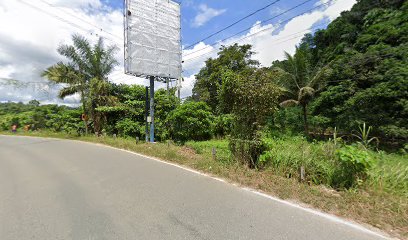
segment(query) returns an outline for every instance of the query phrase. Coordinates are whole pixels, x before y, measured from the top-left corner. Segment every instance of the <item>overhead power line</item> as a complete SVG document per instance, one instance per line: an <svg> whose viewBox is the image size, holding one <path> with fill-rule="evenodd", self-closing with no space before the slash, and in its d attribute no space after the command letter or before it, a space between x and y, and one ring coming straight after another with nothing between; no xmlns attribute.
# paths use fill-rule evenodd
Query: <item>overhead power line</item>
<svg viewBox="0 0 408 240"><path fill-rule="evenodd" d="M250 27L240 31L228 37L214 43L198 50L185 55L186 56L188 56L196 53L211 47L218 44L219 42L223 42L227 40L237 36L252 29L254 27L259 26L279 17L295 9L304 5L309 2L314 1L312 0L307 0L283 12L272 17L261 21Z"/></svg>
<svg viewBox="0 0 408 240"><path fill-rule="evenodd" d="M200 40L193 44L189 45L186 49L190 48L201 42L202 42L230 28L256 14L264 10L277 3L281 1L282 0L276 0L257 10L242 18L225 27L210 35Z"/></svg>
<svg viewBox="0 0 408 240"><path fill-rule="evenodd" d="M312 8L297 15L283 21L280 24L286 23L294 19L295 18L319 8L325 5L329 5L333 0L332 1L328 1L330 2L320 4ZM274 26L269 26L252 34L245 36L227 45L231 45L239 42L257 35L261 33L271 29ZM192 60L198 58L212 53L216 51L218 51L218 49L214 49L214 50L185 60L186 61ZM211 45L209 46L213 46L219 44L219 42L218 42ZM188 54L184 56L187 56L193 54L191 53Z"/></svg>
<svg viewBox="0 0 408 240"><path fill-rule="evenodd" d="M36 6L26 2L22 0L17 0L21 3L34 9L38 11L46 14L56 19L69 25L73 27L81 30L88 33L90 32L90 30L73 22L59 16L52 13L46 11ZM114 40L105 36L101 38L103 38L108 40L114 43L118 43L117 40Z"/></svg>
<svg viewBox="0 0 408 240"><path fill-rule="evenodd" d="M104 32L120 40L122 40L121 38L116 35L115 35L112 33L103 29L96 25L91 22L77 16L71 13L70 12L60 8L44 0L39 0L42 2L46 4L51 7L55 8L64 13L81 21L89 25L94 27L102 32Z"/></svg>

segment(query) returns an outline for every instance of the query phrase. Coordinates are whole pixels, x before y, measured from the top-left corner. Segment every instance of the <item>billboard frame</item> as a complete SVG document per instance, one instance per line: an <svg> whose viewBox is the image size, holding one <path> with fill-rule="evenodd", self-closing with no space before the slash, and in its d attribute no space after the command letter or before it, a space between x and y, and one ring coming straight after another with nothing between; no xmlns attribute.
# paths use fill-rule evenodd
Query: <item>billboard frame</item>
<svg viewBox="0 0 408 240"><path fill-rule="evenodd" d="M129 2L132 0L124 0L124 13L123 11L124 19L124 74L129 75L137 77L149 79L151 80L151 77L154 77L154 81L155 81L163 83L167 83L179 80L182 76L182 45L181 24L182 24L181 15L179 18L179 24L180 28L179 33L179 58L180 76L176 77L169 77L157 76L146 74L138 74L128 71L129 69L129 53L128 48L129 42L128 38L129 38L128 34L129 24L129 16L133 13L128 10L129 8ZM179 5L181 10L181 3L177 1L173 0L163 0L168 2L172 2Z"/></svg>
<svg viewBox="0 0 408 240"><path fill-rule="evenodd" d="M136 74L128 71L129 67L129 54L128 49L129 41L128 37L129 25L129 17L132 13L129 9L129 0L124 0L124 38L124 74L149 79L150 87L146 87L146 107L145 111L146 131L146 142L154 143L155 141L154 130L155 132L154 109L154 89L155 81L165 83L167 83L167 89L169 85L169 82L174 81L180 80L182 77L182 46L181 23L182 25L181 16L181 3L177 1L171 0L164 0L170 2L172 2L179 5L180 9L179 16L179 42L178 46L179 56L178 63L179 61L179 72L180 76L174 77L168 77L158 76L143 74ZM150 135L149 132L149 124L150 126ZM148 93L150 89L150 94Z"/></svg>

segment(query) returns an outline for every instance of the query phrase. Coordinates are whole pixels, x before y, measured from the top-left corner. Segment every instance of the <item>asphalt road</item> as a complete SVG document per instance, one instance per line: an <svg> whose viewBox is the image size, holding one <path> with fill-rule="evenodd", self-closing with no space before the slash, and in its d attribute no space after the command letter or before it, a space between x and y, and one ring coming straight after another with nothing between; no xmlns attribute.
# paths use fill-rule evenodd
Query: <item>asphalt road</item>
<svg viewBox="0 0 408 240"><path fill-rule="evenodd" d="M44 240L71 239L76 240L153 239L218 239L222 240L233 239L287 239L314 240L323 239L340 240L365 239L370 240L383 238L363 229L280 202L238 187L167 164L123 151L92 144L51 139L0 136L0 240L20 240L33 239Z"/></svg>

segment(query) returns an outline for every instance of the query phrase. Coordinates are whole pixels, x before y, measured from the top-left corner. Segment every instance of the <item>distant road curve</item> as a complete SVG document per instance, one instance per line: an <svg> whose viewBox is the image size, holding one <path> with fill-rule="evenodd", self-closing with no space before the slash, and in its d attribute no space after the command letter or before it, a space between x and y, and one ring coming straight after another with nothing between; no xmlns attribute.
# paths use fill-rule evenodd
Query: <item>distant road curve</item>
<svg viewBox="0 0 408 240"><path fill-rule="evenodd" d="M80 240L145 239L149 240L158 239L185 240L196 239L222 240L231 239L316 240L320 239L343 240L362 240L385 239L382 236L364 228L312 210L306 210L278 200L256 193L177 167L124 151L98 145L73 141L37 138L0 136L0 240L20 240L33 239L44 240L67 239Z"/></svg>

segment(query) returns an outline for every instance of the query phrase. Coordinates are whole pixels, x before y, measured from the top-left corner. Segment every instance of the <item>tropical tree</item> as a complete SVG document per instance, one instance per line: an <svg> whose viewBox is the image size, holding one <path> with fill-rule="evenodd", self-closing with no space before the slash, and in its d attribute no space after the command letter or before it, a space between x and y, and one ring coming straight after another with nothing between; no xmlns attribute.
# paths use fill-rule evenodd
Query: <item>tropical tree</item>
<svg viewBox="0 0 408 240"><path fill-rule="evenodd" d="M232 109L232 103L224 100L224 104L220 104L220 92L224 84L222 75L223 76L225 72L231 72L243 74L251 74L259 66L259 62L251 58L254 53L251 45L241 45L235 44L231 46L222 46L219 51L217 58L209 58L205 63L205 65L196 76L196 81L193 90L193 99L197 101L204 101L209 105L214 113L216 112L220 114L229 114ZM231 99L228 95L223 96Z"/></svg>
<svg viewBox="0 0 408 240"><path fill-rule="evenodd" d="M286 60L282 62L276 62L273 66L275 71L283 73L278 81L282 89L285 94L283 95L285 100L279 104L283 107L301 106L303 117L305 134L308 134L309 130L307 107L317 92L323 89L325 77L330 74L331 71L328 65L320 68L316 67L312 67L309 54L306 50L297 47L296 52L293 56L286 52L285 53Z"/></svg>
<svg viewBox="0 0 408 240"><path fill-rule="evenodd" d="M259 157L263 150L261 133L267 122L268 117L272 115L278 109L280 96L282 92L275 79L279 78L280 74L271 71L265 68L262 68L255 71L251 74L244 75L231 73L226 76L227 80L231 86L235 86L230 90L232 91L233 105L232 112L233 116L232 125L232 129L229 143L231 152L235 158L253 168L258 164Z"/></svg>
<svg viewBox="0 0 408 240"><path fill-rule="evenodd" d="M60 84L64 84L62 88L59 92L59 98L64 98L75 94L79 94L81 98L82 107L85 114L89 115L93 121L95 131L100 131L100 114L94 110L103 105L111 103L113 99L108 96L108 76L113 70L118 63L114 56L117 49L114 45L106 47L101 37L96 44L92 45L89 40L79 35L72 35L73 45L62 45L57 49L58 53L68 59L68 63L60 62L50 67L43 72L42 76L53 82ZM88 132L88 124L86 116L85 118L86 132Z"/></svg>

